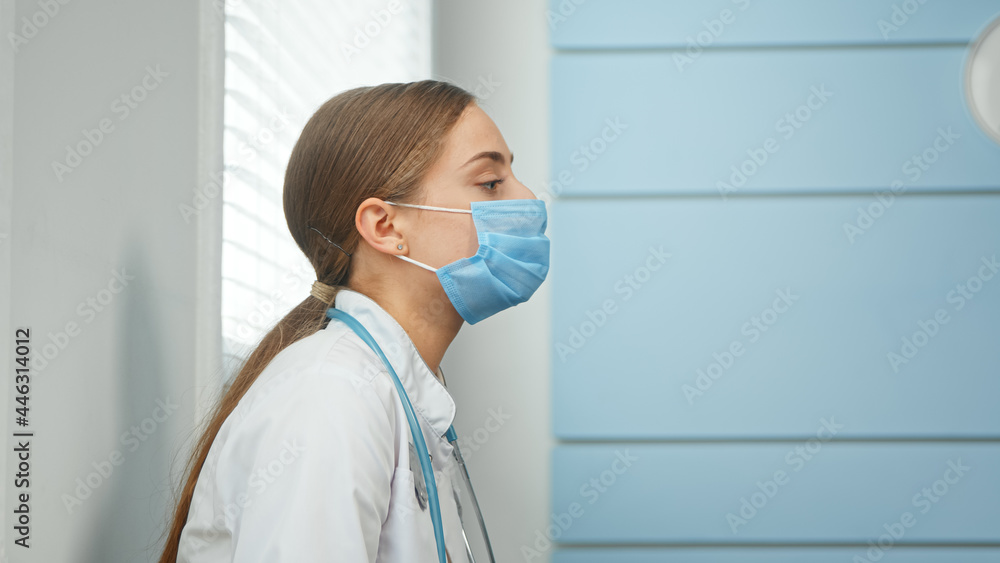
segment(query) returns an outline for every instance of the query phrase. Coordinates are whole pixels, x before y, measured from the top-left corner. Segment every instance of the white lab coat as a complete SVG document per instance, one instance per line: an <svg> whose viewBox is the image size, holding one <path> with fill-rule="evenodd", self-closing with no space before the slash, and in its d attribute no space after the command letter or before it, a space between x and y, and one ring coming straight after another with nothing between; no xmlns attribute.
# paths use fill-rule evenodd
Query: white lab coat
<svg viewBox="0 0 1000 563"><path fill-rule="evenodd" d="M222 425L197 481L186 524L180 536L179 563L254 562L438 562L429 508L419 508L414 484L422 479L418 460L410 457L412 438L401 400L385 367L372 350L342 322L331 320L326 328L287 347L272 360ZM448 553L453 563L468 562L454 492L461 478L444 435L455 417L455 403L446 388L431 372L401 326L373 300L355 291L341 290L334 305L352 315L368 329L391 362L411 402L433 462Z"/></svg>

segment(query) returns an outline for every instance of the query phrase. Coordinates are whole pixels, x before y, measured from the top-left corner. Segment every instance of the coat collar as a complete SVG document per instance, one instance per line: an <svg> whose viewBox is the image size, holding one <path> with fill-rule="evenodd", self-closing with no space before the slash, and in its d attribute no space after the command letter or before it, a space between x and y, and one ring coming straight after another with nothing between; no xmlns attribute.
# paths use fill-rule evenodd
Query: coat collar
<svg viewBox="0 0 1000 563"><path fill-rule="evenodd" d="M446 388L425 363L407 333L395 319L372 299L356 291L344 288L338 291L334 306L356 318L370 333L391 363L418 417L433 430L435 436L442 437L452 424L456 413L456 404ZM326 328L338 323L331 322ZM442 374L439 366L437 374Z"/></svg>

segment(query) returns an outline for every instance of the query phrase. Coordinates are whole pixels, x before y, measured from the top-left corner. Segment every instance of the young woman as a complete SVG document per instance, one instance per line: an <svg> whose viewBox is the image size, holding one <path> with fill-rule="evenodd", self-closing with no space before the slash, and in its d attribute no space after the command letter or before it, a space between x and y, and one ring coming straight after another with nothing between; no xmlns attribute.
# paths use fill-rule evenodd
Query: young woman
<svg viewBox="0 0 1000 563"><path fill-rule="evenodd" d="M456 408L438 364L464 322L474 323L529 298L548 273L545 205L511 173L512 155L495 124L464 89L439 81L423 81L352 89L329 100L309 119L289 159L284 186L284 213L292 235L317 272L311 293L265 336L226 391L193 452L160 563L374 561L468 561L461 518L477 526L473 510L456 505L461 475L451 428Z"/></svg>

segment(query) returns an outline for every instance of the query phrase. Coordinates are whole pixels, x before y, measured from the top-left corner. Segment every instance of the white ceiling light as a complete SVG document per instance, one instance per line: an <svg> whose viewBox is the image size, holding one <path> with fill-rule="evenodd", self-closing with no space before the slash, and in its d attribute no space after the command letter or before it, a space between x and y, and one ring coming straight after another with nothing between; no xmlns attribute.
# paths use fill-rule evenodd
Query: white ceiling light
<svg viewBox="0 0 1000 563"><path fill-rule="evenodd" d="M965 85L966 99L970 110L977 124L992 138L1000 144L1000 16L990 23L971 46L965 69Z"/></svg>

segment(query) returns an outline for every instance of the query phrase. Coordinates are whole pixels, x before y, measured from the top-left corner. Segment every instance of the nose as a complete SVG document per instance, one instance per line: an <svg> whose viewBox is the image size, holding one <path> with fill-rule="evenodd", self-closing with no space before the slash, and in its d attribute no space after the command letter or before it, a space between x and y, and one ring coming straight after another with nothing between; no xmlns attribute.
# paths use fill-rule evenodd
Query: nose
<svg viewBox="0 0 1000 563"><path fill-rule="evenodd" d="M510 187L515 188L510 191L510 199L537 199L534 193L526 186L519 181L515 180L514 184Z"/></svg>

